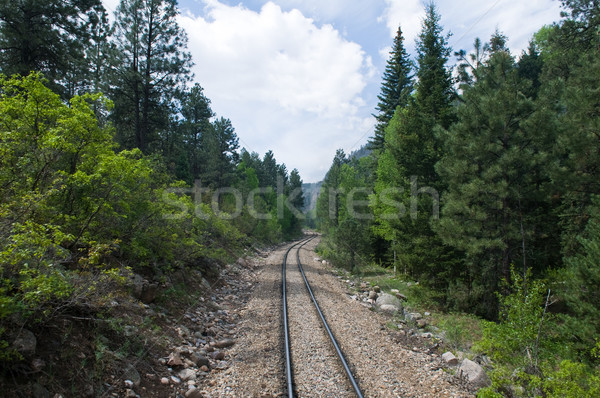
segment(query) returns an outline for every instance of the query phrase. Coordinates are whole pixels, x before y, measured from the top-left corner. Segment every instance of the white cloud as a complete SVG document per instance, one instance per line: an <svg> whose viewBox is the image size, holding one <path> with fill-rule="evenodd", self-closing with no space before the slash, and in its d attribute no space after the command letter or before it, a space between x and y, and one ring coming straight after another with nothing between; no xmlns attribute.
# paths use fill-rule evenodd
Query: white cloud
<svg viewBox="0 0 600 398"><path fill-rule="evenodd" d="M520 54L521 50L526 49L529 41L534 33L545 24L551 23L558 20L560 16L560 2L555 0L532 0L524 1L502 0L465 0L460 2L446 0L435 2L442 17L441 22L446 31L451 31L453 35L449 41L454 50L463 49L469 51L476 36L484 41L488 40L497 28L509 38L508 44L514 54ZM424 3L419 0L385 0L388 6L381 18L388 28L391 37L395 36L399 23L405 35L406 47L412 51L415 39L418 35L424 15Z"/></svg>
<svg viewBox="0 0 600 398"><path fill-rule="evenodd" d="M421 29L421 25L424 15L424 4L419 0L385 0L387 7L380 18L380 22L385 22L391 37L395 37L399 26L401 27L405 41L405 46L411 53L414 48L414 43L417 36Z"/></svg>
<svg viewBox="0 0 600 398"><path fill-rule="evenodd" d="M231 7L214 0L205 0L204 16L181 15L178 22L189 34L189 48L196 64L194 68L195 78L205 89L216 113L231 119L242 142L248 149L262 153L269 149L273 150L279 162L285 162L289 169L298 168L305 181L315 181L323 177L322 167L327 168L337 147L350 148L373 123L361 95L373 70L371 61L358 44L346 40L330 25L317 26L312 19L307 18L298 10L284 11L277 5L268 1L258 13L240 5Z"/></svg>

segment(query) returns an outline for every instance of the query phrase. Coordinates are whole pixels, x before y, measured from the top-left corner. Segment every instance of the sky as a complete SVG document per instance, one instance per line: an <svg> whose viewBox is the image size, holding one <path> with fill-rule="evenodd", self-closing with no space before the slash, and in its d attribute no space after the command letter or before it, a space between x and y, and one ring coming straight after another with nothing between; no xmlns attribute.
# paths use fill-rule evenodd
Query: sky
<svg viewBox="0 0 600 398"><path fill-rule="evenodd" d="M416 0L179 0L180 15L177 22L188 34L188 51L192 54L194 79L203 87L217 117L230 118L239 138L240 146L263 155L270 149L279 163L285 163L288 170L298 169L304 182L316 182L322 180L329 167L337 149L342 148L347 154L363 146L373 134L375 108L391 46L399 24L404 34L406 48L412 57L415 52L415 39L419 33L424 15L424 1ZM560 20L560 0L437 0L437 6L445 32L451 34L448 41L453 50L471 50L476 36L486 42L496 29L508 36L508 46L516 57L527 47L532 35L544 25ZM116 9L119 0L102 0L110 13Z"/></svg>

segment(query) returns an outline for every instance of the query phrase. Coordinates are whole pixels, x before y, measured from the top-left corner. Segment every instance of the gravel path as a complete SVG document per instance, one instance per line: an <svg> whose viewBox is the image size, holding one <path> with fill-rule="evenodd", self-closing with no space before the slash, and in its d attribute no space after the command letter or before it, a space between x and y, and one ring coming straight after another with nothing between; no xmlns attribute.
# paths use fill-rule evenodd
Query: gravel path
<svg viewBox="0 0 600 398"><path fill-rule="evenodd" d="M452 376L442 370L439 355L413 351L410 347L403 347L384 326L387 320L384 316L371 311L348 297L346 287L340 279L333 275L330 267L319 262L313 248L318 244L318 238L305 245L300 254L304 270L322 310L357 379L365 397L467 397L474 396L457 386ZM281 263L287 246L269 254L267 258L259 258L258 271L245 277L252 290L249 302L235 309L238 321L235 327L236 344L229 351L230 365L226 370L211 372L200 388L204 397L278 397L284 395L285 383L281 318ZM288 257L288 297L292 343L292 359L295 365L295 385L299 397L355 397L341 370L341 366L321 324L295 264L295 248Z"/></svg>
<svg viewBox="0 0 600 398"><path fill-rule="evenodd" d="M285 377L284 373L285 365L283 354L283 339L281 321L281 263L287 247L269 253L268 257L257 259L263 264L253 276L247 276L253 285L253 291L250 299L246 306L238 309L240 320L236 328L237 341L230 353L232 364L226 371L218 373L213 373L202 388L205 396L213 398L222 397L279 397L284 389Z"/></svg>

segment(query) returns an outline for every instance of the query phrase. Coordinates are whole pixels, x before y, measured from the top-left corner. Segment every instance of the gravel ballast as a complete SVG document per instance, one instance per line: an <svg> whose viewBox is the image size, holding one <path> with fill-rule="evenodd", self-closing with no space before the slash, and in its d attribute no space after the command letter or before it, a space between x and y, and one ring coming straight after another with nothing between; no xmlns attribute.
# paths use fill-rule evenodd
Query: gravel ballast
<svg viewBox="0 0 600 398"><path fill-rule="evenodd" d="M318 259L314 251L319 239L315 238L300 250L300 257L306 274L321 308L358 382L365 397L473 397L452 375L443 370L440 355L414 351L412 347L406 347L394 337L393 332L384 327L389 318L372 311L348 297L346 285L333 274L331 267ZM230 366L225 370L211 372L199 387L204 397L282 397L286 391L284 370L281 283L281 263L288 245L259 258L254 273L239 274L251 291L249 300L237 308L230 306L228 311L235 312L237 322L232 333L236 338L235 346L229 348ZM351 397L356 396L344 375L336 355L307 292L296 264L296 249L288 255L287 282L292 353L296 391L299 397Z"/></svg>

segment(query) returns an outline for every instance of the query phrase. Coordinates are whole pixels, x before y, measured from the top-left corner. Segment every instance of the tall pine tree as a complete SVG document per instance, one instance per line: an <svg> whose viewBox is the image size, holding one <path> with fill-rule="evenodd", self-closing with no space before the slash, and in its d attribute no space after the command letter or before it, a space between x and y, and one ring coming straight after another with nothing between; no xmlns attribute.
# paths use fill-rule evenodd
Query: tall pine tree
<svg viewBox="0 0 600 398"><path fill-rule="evenodd" d="M391 243L400 267L414 276L440 283L444 281L443 273L453 265L449 250L439 241L430 226L430 222L435 221L440 190L443 186L435 169L435 164L442 156L442 145L434 132L437 126L448 127L454 119L452 104L454 94L450 72L446 65L450 51L440 23L440 17L434 5L426 5L426 17L417 41L418 66L416 90L404 109L399 108L386 129L384 149L378 160L377 178L372 206L375 216L374 232Z"/></svg>
<svg viewBox="0 0 600 398"><path fill-rule="evenodd" d="M377 122L375 126L374 135L370 140L368 144L369 149L382 151L384 146L385 129L389 123L398 107L405 107L408 103L409 98L413 89L413 83L412 74L413 66L404 47L404 38L400 26L394 39L393 44L383 77L383 81L381 87L381 92L378 96L379 101L376 108L379 114L375 115Z"/></svg>
<svg viewBox="0 0 600 398"><path fill-rule="evenodd" d="M146 153L158 151L160 135L167 127L173 99L180 88L190 79L191 55L186 51L187 43L187 36L177 23L178 10L176 0L122 0L116 11L115 34L117 57L113 62L112 85L114 89L112 96L115 103L114 118L118 138L122 146L127 148L136 147Z"/></svg>
<svg viewBox="0 0 600 398"><path fill-rule="evenodd" d="M436 169L448 185L448 190L444 193L442 219L434 226L443 242L465 253L465 272L463 280L456 280L450 298L456 308L472 310L489 318L494 318L497 313L497 299L495 294L502 279L510 280L511 263L523 270L525 276L530 268L539 270L556 260L549 249L547 224L551 224L549 213L550 181L548 174L554 127L545 107L537 110L533 99L525 94L531 92L532 82L521 77L516 62L504 44L503 36L495 35L491 47L491 56L476 70L477 80L473 86L463 86L462 104L458 109L459 121L442 135L446 144L446 152Z"/></svg>
<svg viewBox="0 0 600 398"><path fill-rule="evenodd" d="M95 30L100 22L96 15L104 13L104 9L100 0L20 0L18 1L1 1L0 6L0 71L7 75L18 74L25 77L33 71L42 72L49 81L51 88L66 98L72 97L77 90L73 88L80 80L84 80L89 68L88 61L84 55L86 48L90 43L91 32Z"/></svg>

